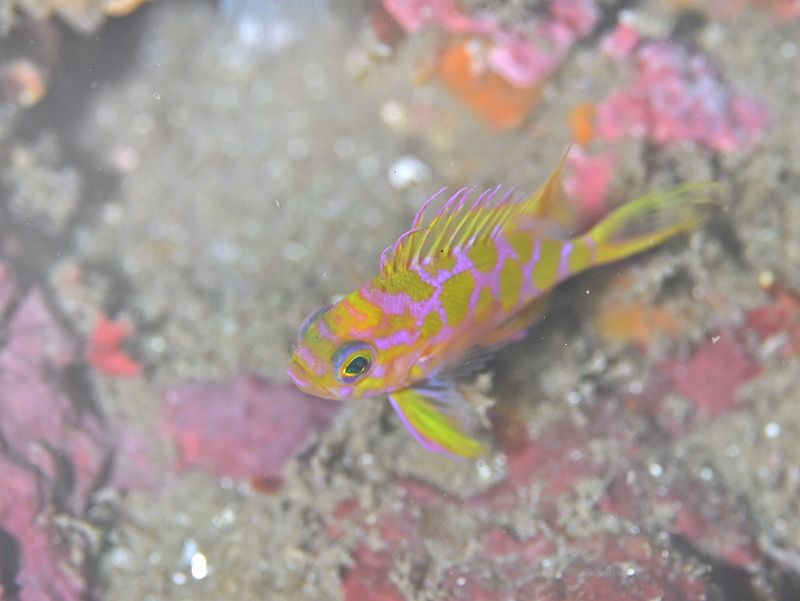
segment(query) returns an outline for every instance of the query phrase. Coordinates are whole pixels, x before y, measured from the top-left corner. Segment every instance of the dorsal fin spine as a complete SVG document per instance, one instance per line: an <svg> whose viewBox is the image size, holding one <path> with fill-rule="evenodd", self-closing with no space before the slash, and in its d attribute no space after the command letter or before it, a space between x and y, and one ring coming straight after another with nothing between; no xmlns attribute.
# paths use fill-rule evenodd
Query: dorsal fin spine
<svg viewBox="0 0 800 601"><path fill-rule="evenodd" d="M384 250L381 256L381 273L390 274L434 261L444 254L451 255L457 248L459 252L466 252L474 245L490 240L503 232L517 228L522 220L526 223L550 217L554 207L563 196L560 177L565 161L563 157L558 166L542 186L529 196L515 198L515 192L513 188L501 194L502 187L498 185L484 190L474 199L475 186L460 189L447 199L433 217L426 216L434 200L440 198L447 188L441 188L428 198L416 213L409 231L402 235L394 245Z"/></svg>
<svg viewBox="0 0 800 601"><path fill-rule="evenodd" d="M434 200L443 192L448 188L443 187L429 197L423 204L417 212L412 223L411 229L419 228L422 222L425 213L427 209Z"/></svg>
<svg viewBox="0 0 800 601"><path fill-rule="evenodd" d="M439 234L433 241L429 243L429 235L432 230L432 224L418 245L414 256L412 262L418 262L423 250L431 251L437 248L444 242L446 246L448 242L447 238L451 225L468 197L474 191L475 186L462 188L454 194L444 205L435 219L440 219L447 215L445 223L439 230Z"/></svg>
<svg viewBox="0 0 800 601"><path fill-rule="evenodd" d="M456 225L448 239L446 244L450 247L460 246L459 241L460 241L459 234L469 220L462 218ZM491 190L485 190L473 204L469 211L475 211L484 198L489 195ZM493 189L496 191L497 188ZM466 196L464 200L466 201Z"/></svg>

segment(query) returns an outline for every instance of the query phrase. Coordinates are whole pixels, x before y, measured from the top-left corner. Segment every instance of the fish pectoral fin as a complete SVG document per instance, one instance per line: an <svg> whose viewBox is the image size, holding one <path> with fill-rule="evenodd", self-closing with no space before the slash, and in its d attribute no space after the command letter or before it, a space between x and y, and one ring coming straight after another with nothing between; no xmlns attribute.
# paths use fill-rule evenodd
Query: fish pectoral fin
<svg viewBox="0 0 800 601"><path fill-rule="evenodd" d="M411 388L391 393L388 398L401 420L417 441L429 450L465 458L475 458L487 452L487 446L470 435L471 423L470 406L452 384L441 388L422 389L418 388Z"/></svg>
<svg viewBox="0 0 800 601"><path fill-rule="evenodd" d="M520 340L526 335L527 331L541 316L546 310L549 304L549 293L538 298L531 302L487 335L481 338L480 343L481 347L489 349L495 349L506 344Z"/></svg>

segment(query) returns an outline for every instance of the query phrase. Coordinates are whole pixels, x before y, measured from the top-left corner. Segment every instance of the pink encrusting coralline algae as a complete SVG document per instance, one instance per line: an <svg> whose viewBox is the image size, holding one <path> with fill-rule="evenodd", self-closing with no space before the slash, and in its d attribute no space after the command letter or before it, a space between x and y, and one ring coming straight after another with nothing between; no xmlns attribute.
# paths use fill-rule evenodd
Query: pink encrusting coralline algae
<svg viewBox="0 0 800 601"><path fill-rule="evenodd" d="M240 375L227 382L199 382L187 383L167 390L165 394L165 416L161 430L176 444L178 469L197 468L213 474L246 480L265 478L276 481L281 478L285 464L298 453L311 434L327 427L339 408L335 404L307 396L290 386L274 384L252 375Z"/></svg>
<svg viewBox="0 0 800 601"><path fill-rule="evenodd" d="M88 369L81 352L82 344L72 338L52 311L43 292L38 289L24 291L17 287L12 269L0 262L0 313L5 319L0 328L0 472L0 533L7 539L0 542L0 565L5 571L0 577L0 600L37 601L53 600L78 601L92 596L84 574L94 552L87 537L70 533L64 524L80 523L85 519L97 487L128 488L148 485L153 474L147 447L129 425L123 428L94 409L81 374Z"/></svg>
<svg viewBox="0 0 800 601"><path fill-rule="evenodd" d="M488 62L493 71L504 77L509 82L520 87L528 87L537 85L558 68L575 42L589 34L593 29L599 18L599 11L594 0L554 0L550 5L551 18L532 25L533 34L527 31L498 28L494 35L494 44L488 55Z"/></svg>
<svg viewBox="0 0 800 601"><path fill-rule="evenodd" d="M384 0L383 5L386 11L406 33L415 33L426 26L436 26L450 33L471 34L488 42L487 67L517 87L531 87L537 85L559 67L574 44L592 31L599 20L600 12L595 0L552 0L549 6L550 17L517 27L502 25L490 15L482 14L469 15L460 11L453 0Z"/></svg>
<svg viewBox="0 0 800 601"><path fill-rule="evenodd" d="M610 153L591 155L579 146L573 146L567 156L567 163L570 169L564 183L565 192L576 207L582 221L586 223L593 223L608 211L608 194L614 175L618 159L614 153Z"/></svg>
<svg viewBox="0 0 800 601"><path fill-rule="evenodd" d="M751 147L758 139L768 125L768 114L764 103L754 98L734 93L722 80L710 60L703 55L691 53L680 45L666 41L646 43L635 52L636 74L630 85L613 93L597 106L597 132L600 137L610 140L619 140L627 135L646 138L658 144L692 141L712 150L726 152Z"/></svg>

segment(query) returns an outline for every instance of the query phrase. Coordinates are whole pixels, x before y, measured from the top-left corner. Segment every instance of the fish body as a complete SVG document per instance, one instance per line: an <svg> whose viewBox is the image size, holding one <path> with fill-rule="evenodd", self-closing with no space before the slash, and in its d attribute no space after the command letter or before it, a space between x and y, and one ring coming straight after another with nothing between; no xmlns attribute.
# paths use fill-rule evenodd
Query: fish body
<svg viewBox="0 0 800 601"><path fill-rule="evenodd" d="M318 396L344 400L387 394L408 430L429 449L462 456L477 456L485 447L470 435L470 415L449 373L466 360L523 337L544 308L548 293L563 280L594 266L618 260L651 247L700 223L706 201L693 186L645 196L619 208L590 230L575 237L565 235L553 218L564 201L560 182L563 160L545 184L531 196L521 200L497 187L477 195L475 188L462 188L446 200L433 218L426 219L426 210L444 195L444 188L429 198L416 215L410 229L382 254L380 273L332 306L314 312L302 325L288 373L301 389Z"/></svg>

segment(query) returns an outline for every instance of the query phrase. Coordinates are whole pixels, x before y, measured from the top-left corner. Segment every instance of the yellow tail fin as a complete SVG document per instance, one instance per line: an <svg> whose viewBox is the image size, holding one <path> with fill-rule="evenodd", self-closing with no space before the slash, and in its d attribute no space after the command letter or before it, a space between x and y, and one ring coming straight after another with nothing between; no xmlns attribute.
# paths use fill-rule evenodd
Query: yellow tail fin
<svg viewBox="0 0 800 601"><path fill-rule="evenodd" d="M655 246L678 234L692 230L704 220L710 206L713 202L708 193L715 184L708 182L685 185L668 191L653 192L623 205L615 210L584 235L595 246L595 257L594 264L602 264L622 259Z"/></svg>

